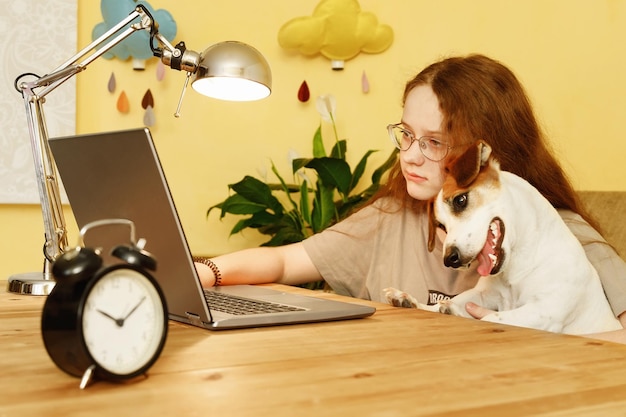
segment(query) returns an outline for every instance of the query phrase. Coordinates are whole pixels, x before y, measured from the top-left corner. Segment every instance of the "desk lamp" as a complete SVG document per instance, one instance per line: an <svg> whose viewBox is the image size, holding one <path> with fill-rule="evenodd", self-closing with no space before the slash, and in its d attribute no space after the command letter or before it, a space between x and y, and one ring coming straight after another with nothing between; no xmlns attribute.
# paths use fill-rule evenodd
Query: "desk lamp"
<svg viewBox="0 0 626 417"><path fill-rule="evenodd" d="M158 32L158 25L144 5L138 5L128 16L74 56L48 74L40 77L30 73L20 75L15 82L15 87L23 95L42 211L45 235L43 271L13 275L8 279L8 291L16 293L38 295L47 295L55 285L50 272L51 263L68 247L67 231L62 208L56 170L48 142L48 135L43 110L46 95L76 74L86 69L89 64L135 32L146 29L150 34L150 47L154 56L159 58L166 65L187 74L175 115L179 117L182 100L190 79L192 88L203 95L223 100L244 101L257 100L269 96L271 89L271 73L268 63L257 50L245 44L234 41L222 42L211 46L201 53L186 49L184 42L180 42L174 47Z"/></svg>

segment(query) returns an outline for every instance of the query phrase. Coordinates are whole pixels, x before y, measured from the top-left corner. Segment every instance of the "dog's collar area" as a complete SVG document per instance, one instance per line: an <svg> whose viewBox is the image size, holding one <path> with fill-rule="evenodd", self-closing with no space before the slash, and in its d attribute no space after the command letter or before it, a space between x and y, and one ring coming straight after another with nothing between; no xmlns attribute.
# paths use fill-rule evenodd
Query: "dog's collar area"
<svg viewBox="0 0 626 417"><path fill-rule="evenodd" d="M504 258L504 252L502 248L502 244L505 231L504 224L500 218L496 217L490 223L485 243L478 257L479 264L477 270L481 276L494 275L500 271Z"/></svg>

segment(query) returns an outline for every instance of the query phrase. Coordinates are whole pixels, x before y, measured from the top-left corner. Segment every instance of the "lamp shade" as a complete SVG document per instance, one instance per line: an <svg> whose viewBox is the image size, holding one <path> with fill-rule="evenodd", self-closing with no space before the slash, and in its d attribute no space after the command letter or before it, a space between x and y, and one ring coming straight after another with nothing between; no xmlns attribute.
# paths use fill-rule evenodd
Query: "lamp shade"
<svg viewBox="0 0 626 417"><path fill-rule="evenodd" d="M262 99L270 95L271 89L271 71L269 65L261 53L249 45L235 41L226 41L210 46L200 56L200 62L197 70L192 76L192 88L201 94L218 99L234 101L249 101Z"/></svg>

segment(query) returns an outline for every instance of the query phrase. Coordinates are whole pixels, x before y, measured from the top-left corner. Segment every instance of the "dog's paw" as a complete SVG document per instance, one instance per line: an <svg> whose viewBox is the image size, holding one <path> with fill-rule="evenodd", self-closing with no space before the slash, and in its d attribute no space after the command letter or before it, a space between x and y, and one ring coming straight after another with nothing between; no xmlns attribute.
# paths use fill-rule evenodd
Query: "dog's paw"
<svg viewBox="0 0 626 417"><path fill-rule="evenodd" d="M449 300L438 301L438 308L439 312L443 314L452 315L453 313L452 309L452 305L449 301Z"/></svg>
<svg viewBox="0 0 626 417"><path fill-rule="evenodd" d="M416 299L409 294L394 288L389 287L382 290L388 303L396 307L411 308L418 308L419 304Z"/></svg>
<svg viewBox="0 0 626 417"><path fill-rule="evenodd" d="M437 306L440 313L450 315L465 317L469 317L467 312L460 306L454 303L450 300L443 300L438 302Z"/></svg>

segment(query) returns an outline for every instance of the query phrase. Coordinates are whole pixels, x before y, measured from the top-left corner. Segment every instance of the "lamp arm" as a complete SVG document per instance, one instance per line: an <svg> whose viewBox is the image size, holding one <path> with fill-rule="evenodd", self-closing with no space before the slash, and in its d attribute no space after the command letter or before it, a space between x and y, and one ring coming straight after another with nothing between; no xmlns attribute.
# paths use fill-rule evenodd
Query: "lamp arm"
<svg viewBox="0 0 626 417"><path fill-rule="evenodd" d="M158 30L158 24L144 5L138 5L129 15L90 44L49 73L43 76L27 73L17 76L14 86L21 93L24 102L44 225L45 234L43 280L32 279L31 274L9 277L9 291L34 294L48 294L54 284L50 274L52 262L68 249L66 222L64 218L57 172L50 146L43 108L46 96L75 75L85 70L88 65L138 30L149 30L149 46L153 55L159 58L163 64L180 71L186 71L187 75L175 115L179 116L183 96L192 74L196 77L194 82L208 78L241 78L246 84L256 86L249 97L238 93L229 99L222 91L204 91L212 82L197 90L203 94L219 99L254 100L266 97L271 91L271 74L268 64L255 49L239 42L224 42L205 50L202 55L186 48L184 41L173 46ZM225 60L224 54L229 57L228 65L214 64ZM220 69L215 73L210 70L215 67ZM233 56L238 58L230 61Z"/></svg>
<svg viewBox="0 0 626 417"><path fill-rule="evenodd" d="M68 246L66 225L60 197L60 190L56 168L48 142L49 138L43 110L45 96L78 73L86 69L88 65L138 30L149 30L151 42L150 46L155 56L166 56L174 60L183 55L185 51L176 50L158 31L158 25L143 5L139 5L127 17L51 72L41 77L31 74L22 74L15 80L15 87L22 95L24 101L37 181L44 224L45 241L44 246L44 277L48 274L50 265ZM121 33L117 33L139 16L140 21L131 25ZM159 46L165 49L165 53L152 45L153 39L157 40ZM36 76L35 80L25 81L21 80L28 76Z"/></svg>
<svg viewBox="0 0 626 417"><path fill-rule="evenodd" d="M36 95L24 94L24 99L32 151L44 225L44 232L45 240L43 251L45 259L44 268L44 275L49 271L49 265L64 249L67 245L67 231L60 198L60 194L55 165L47 141L47 131L43 109L43 99L38 99Z"/></svg>
<svg viewBox="0 0 626 417"><path fill-rule="evenodd" d="M33 89L41 87L46 87L38 93L38 97L44 97L49 93L76 74L86 69L89 64L104 54L138 30L150 30L153 37L152 31L156 24L151 16L142 4L140 5L124 19L117 24L51 72L32 81L23 83L19 86L22 90L27 89ZM140 17L140 21L130 26L125 30L113 38L111 37L138 17ZM82 62L78 62L90 53Z"/></svg>

